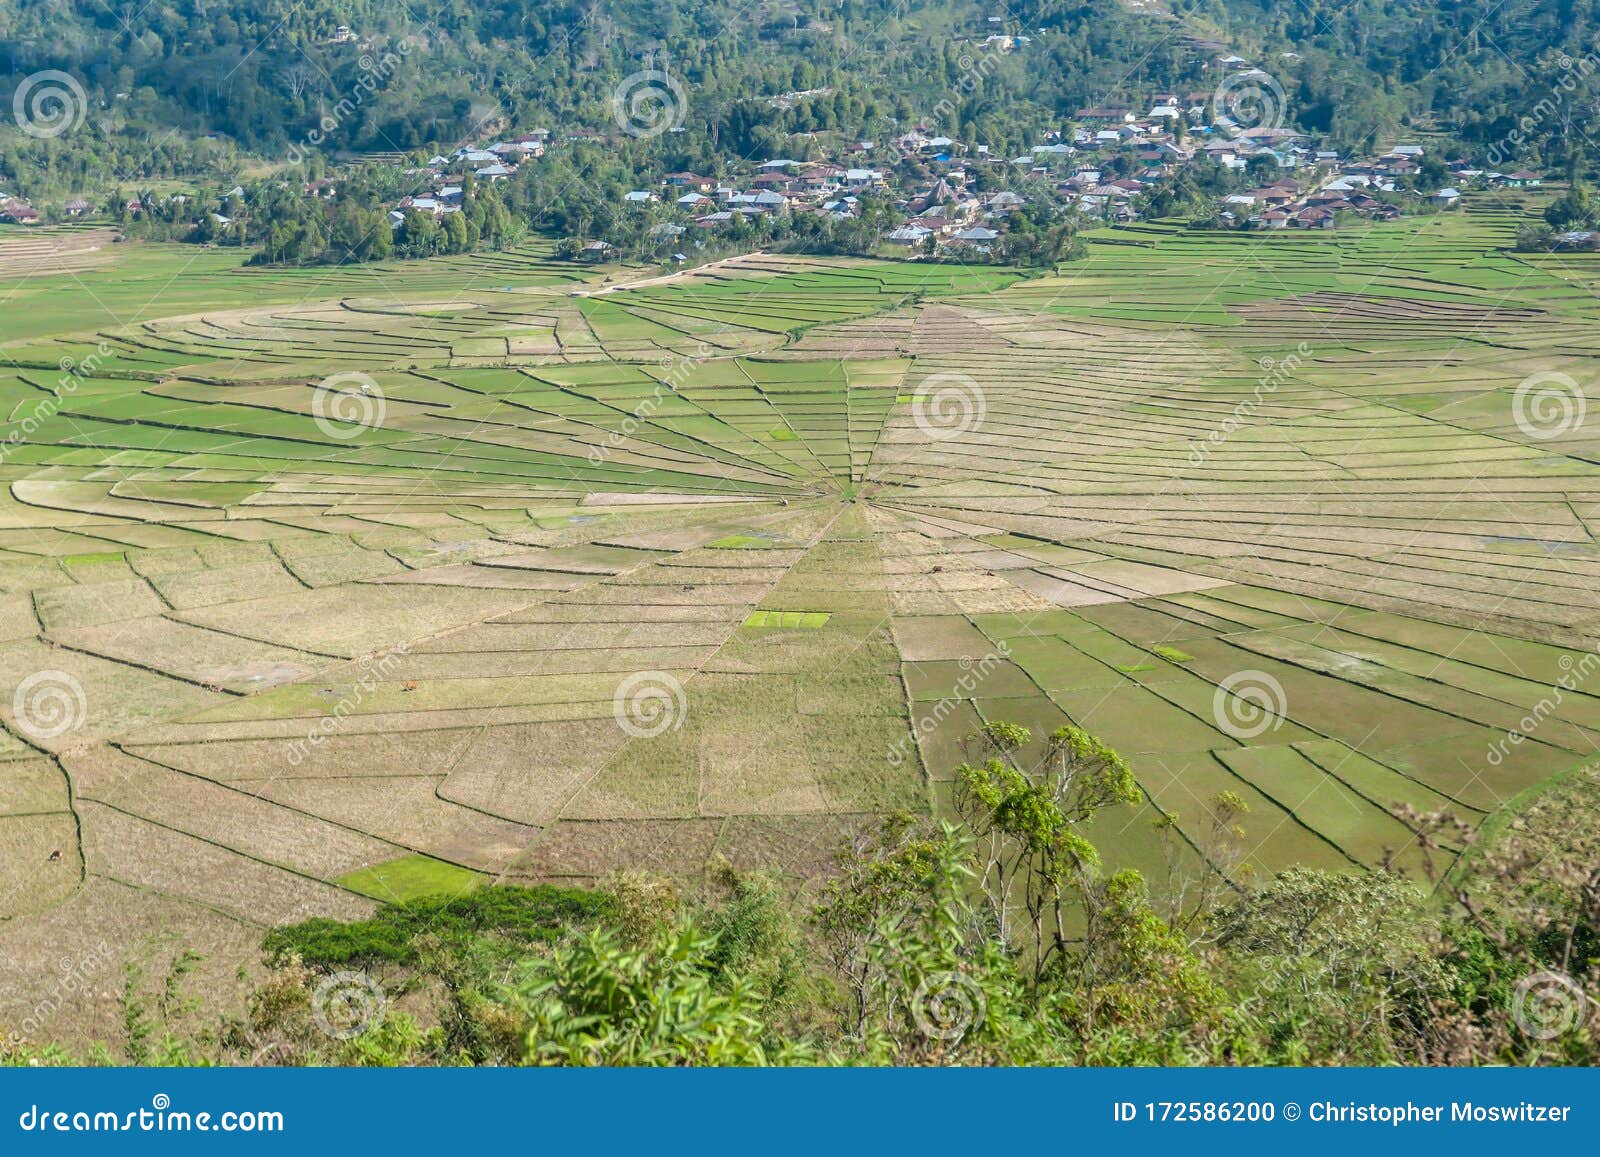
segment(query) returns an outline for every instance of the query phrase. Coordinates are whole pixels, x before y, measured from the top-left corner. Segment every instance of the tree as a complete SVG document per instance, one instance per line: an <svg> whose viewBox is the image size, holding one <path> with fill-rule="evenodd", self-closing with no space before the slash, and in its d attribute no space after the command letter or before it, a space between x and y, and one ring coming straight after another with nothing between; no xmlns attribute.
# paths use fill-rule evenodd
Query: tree
<svg viewBox="0 0 1600 1157"><path fill-rule="evenodd" d="M1038 768L1026 773L1016 762L1032 738L1028 729L1007 723L990 723L976 737L992 754L980 764L964 763L956 769L955 808L981 844L979 880L987 898L994 933L1002 945L1015 946L1019 940L1018 918L1024 916L1035 985L1054 956L1068 946L1068 910L1080 901L1099 866L1099 852L1078 830L1105 807L1140 802L1143 798L1128 766L1114 751L1078 727L1064 725L1049 736Z"/></svg>
<svg viewBox="0 0 1600 1157"><path fill-rule="evenodd" d="M467 223L464 213L456 212L445 215L442 222L441 250L452 255L466 252L469 246Z"/></svg>
<svg viewBox="0 0 1600 1157"><path fill-rule="evenodd" d="M1595 204L1586 185L1581 181L1575 181L1564 195L1549 205L1545 211L1545 219L1554 230L1569 230L1590 228L1596 223L1597 213Z"/></svg>
<svg viewBox="0 0 1600 1157"><path fill-rule="evenodd" d="M1053 1033L1061 1021L1051 1013L1053 994L1029 994L1012 957L992 936L983 933L973 902L972 836L952 825L917 824L903 817L886 821L876 832L854 839L838 858L839 876L827 886L813 917L846 989L843 1025L849 1054L874 1064L930 1064L1059 1063L1063 1055Z"/></svg>
<svg viewBox="0 0 1600 1157"><path fill-rule="evenodd" d="M1154 825L1162 835L1166 869L1163 903L1166 921L1196 942L1211 936L1207 921L1250 873L1243 820L1251 811L1248 801L1233 791L1221 791L1210 798L1206 805L1207 821L1192 846L1181 831L1178 813L1164 812Z"/></svg>
<svg viewBox="0 0 1600 1157"><path fill-rule="evenodd" d="M1222 1021L1228 997L1181 935L1169 927L1151 905L1146 881L1139 872L1125 868L1085 888L1085 933L1065 975L1073 980L1067 1001L1085 1037L1105 1028L1149 1042L1176 1036L1202 1041Z"/></svg>
<svg viewBox="0 0 1600 1157"><path fill-rule="evenodd" d="M1226 951L1240 989L1247 993L1244 1014L1258 1020L1265 1035L1296 1041L1296 1061L1322 1060L1338 1063L1401 1063L1419 1060L1417 1045L1432 1033L1437 1003L1447 992L1449 982L1430 942L1422 890L1397 877L1379 873L1334 873L1291 868L1215 914L1216 943Z"/></svg>
<svg viewBox="0 0 1600 1157"><path fill-rule="evenodd" d="M940 853L938 835L903 815L886 817L875 831L854 835L835 858L836 875L825 886L812 918L820 934L823 953L845 984L847 998L846 1033L854 1039L864 1038L874 988L881 983L881 961L869 950L877 934L908 911Z"/></svg>

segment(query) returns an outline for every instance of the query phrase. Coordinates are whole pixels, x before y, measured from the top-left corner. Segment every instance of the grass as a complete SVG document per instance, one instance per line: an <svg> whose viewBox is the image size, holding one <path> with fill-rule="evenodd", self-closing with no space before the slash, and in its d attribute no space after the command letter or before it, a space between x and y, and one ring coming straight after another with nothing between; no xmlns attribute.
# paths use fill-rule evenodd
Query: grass
<svg viewBox="0 0 1600 1157"><path fill-rule="evenodd" d="M812 611L788 611L758 610L751 613L744 621L744 626L754 628L795 630L800 629L812 630L822 628L829 620L831 616L828 612Z"/></svg>
<svg viewBox="0 0 1600 1157"><path fill-rule="evenodd" d="M353 891L390 903L403 902L431 896L460 896L485 884L485 877L480 873L425 855L410 855L349 873L339 878L338 883Z"/></svg>

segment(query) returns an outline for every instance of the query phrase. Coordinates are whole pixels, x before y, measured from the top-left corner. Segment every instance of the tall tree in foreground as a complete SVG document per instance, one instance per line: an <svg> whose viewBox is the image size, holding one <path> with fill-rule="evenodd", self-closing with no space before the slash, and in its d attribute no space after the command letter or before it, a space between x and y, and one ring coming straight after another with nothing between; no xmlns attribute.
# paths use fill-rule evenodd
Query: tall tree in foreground
<svg viewBox="0 0 1600 1157"><path fill-rule="evenodd" d="M979 880L987 901L993 932L1002 946L1026 951L1036 985L1056 956L1068 947L1072 909L1085 910L1085 901L1096 885L1100 862L1098 851L1080 829L1107 807L1137 804L1143 798L1127 764L1117 753L1079 727L1065 726L1051 733L1036 767L1024 771L1021 760L1033 737L1027 728L1000 722L988 724L976 737L987 756L981 763L964 763L956 769L955 808L978 842Z"/></svg>

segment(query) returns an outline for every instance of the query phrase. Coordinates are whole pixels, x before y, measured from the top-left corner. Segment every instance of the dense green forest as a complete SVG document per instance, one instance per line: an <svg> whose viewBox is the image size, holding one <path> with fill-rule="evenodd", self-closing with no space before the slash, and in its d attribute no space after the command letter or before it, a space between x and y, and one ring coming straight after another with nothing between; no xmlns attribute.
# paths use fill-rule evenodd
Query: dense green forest
<svg viewBox="0 0 1600 1157"><path fill-rule="evenodd" d="M1343 147L1351 147L1394 125L1409 124L1451 134L1487 164L1498 166L1529 156L1558 160L1566 152L1564 137L1590 133L1600 107L1600 8L1586 0L1512 0L1494 5L1471 0L1195 0L1189 10L1207 13L1228 29L1240 51L1257 56L1286 82L1290 106L1304 129L1327 133Z"/></svg>
<svg viewBox="0 0 1600 1157"><path fill-rule="evenodd" d="M1485 149L1519 135L1524 152L1595 116L1594 57L1600 10L1578 0L1514 0L1490 7L1461 0L1176 0L1169 16L1133 11L1117 0L1016 4L997 25L982 5L955 0L897 5L885 0L801 0L753 7L728 0L690 0L670 7L626 2L587 4L502 0L443 8L424 22L393 0L298 3L256 0L219 10L193 0L126 11L91 0L8 0L0 6L0 86L10 93L25 76L47 68L68 71L84 85L96 134L77 141L65 163L85 170L116 165L117 141L218 136L245 150L273 156L322 126L327 149L404 150L466 139L485 124L605 127L616 82L643 67L665 69L681 79L689 98L684 128L720 155L751 155L781 149L795 133L836 131L855 136L936 116L940 132L1001 150L1020 147L1083 104L1112 99L1137 102L1160 90L1203 87L1206 52L1231 44L1282 82L1294 121L1348 149L1407 123L1435 127ZM998 31L1030 37L1013 52L977 61L972 43ZM376 72L373 91L328 129L329 110ZM150 156L151 167L174 167L206 159L201 155ZM43 163L26 145L9 166ZM801 91L816 95L775 106L772 98ZM385 51L402 57L397 67L382 67Z"/></svg>
<svg viewBox="0 0 1600 1157"><path fill-rule="evenodd" d="M1084 829L1099 814L1133 806L1142 797L1124 760L1089 734L1068 726L1053 734L1041 769L1024 774L1009 758L1031 739L1026 728L993 722L969 740L969 760L956 768L955 823L894 816L854 832L820 886L718 866L700 883L637 874L610 878L594 889L499 887L387 905L355 923L320 918L270 931L263 946L270 972L237 1014L198 1022L182 987L198 958L181 949L162 976L129 967L123 989L123 1036L80 1055L29 1039L0 1042L0 1063L712 1065L795 1064L1596 1064L1600 1051L1583 991L1600 980L1600 869L1591 817L1600 801L1600 779L1591 769L1558 783L1441 880L1293 869L1260 878L1247 867L1251 811L1227 792L1213 799L1203 870L1150 880L1136 870L1107 871ZM1473 839L1470 829L1445 813L1409 816L1424 851Z"/></svg>
<svg viewBox="0 0 1600 1157"><path fill-rule="evenodd" d="M146 8L129 15L88 0L10 0L0 8L5 88L38 69L62 69L81 79L90 96L93 121L110 129L222 134L246 149L271 154L307 135L388 49L405 57L376 93L326 134L328 148L355 150L403 150L464 139L488 119L521 126L609 125L611 94L619 79L643 68L663 68L680 78L691 96L686 125L722 153L748 154L797 132L840 130L854 134L888 123L908 124L957 90L944 132L1021 146L1038 127L1123 84L1130 62L1143 61L1133 82L1142 88L1171 83L1199 64L1159 23L1127 13L1115 2L1017 6L1006 25L1034 33L1031 49L989 67L974 67L969 41L994 31L977 3L890 4L887 0L807 1L754 8L727 0L694 0L669 7L631 3L593 5L507 0L442 9L427 22L415 21L406 5L379 0L302 4L278 0L231 5L222 14L193 1ZM785 109L770 104L773 96L820 89L829 91ZM341 24L352 29L353 40L335 42Z"/></svg>

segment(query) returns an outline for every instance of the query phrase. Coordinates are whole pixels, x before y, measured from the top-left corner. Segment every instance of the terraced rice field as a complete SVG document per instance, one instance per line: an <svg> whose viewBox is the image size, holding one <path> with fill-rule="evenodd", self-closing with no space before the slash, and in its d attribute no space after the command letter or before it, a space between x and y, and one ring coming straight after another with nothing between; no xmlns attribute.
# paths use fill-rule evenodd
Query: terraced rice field
<svg viewBox="0 0 1600 1157"><path fill-rule="evenodd" d="M984 721L1084 725L1128 756L1148 800L1094 833L1108 861L1165 873L1152 819L1174 813L1189 856L1204 845L1217 792L1243 797L1250 865L1447 867L1459 846L1424 847L1416 815L1447 811L1474 826L1594 755L1600 736L1600 425L1551 421L1522 383L1586 380L1600 332L1593 290L1600 258L1508 253L1519 210L1480 203L1468 212L1328 235L1201 236L1156 224L1096 238L1088 259L1038 279L985 269L774 257L607 293L533 251L401 268L288 274L234 269L219 256L133 246L108 269L8 281L0 472L0 675L0 868L0 1018L35 1003L55 964L106 942L134 954L195 947L216 990L229 990L270 922L370 911L375 899L512 881L587 880L623 866L693 874L717 856L813 879L848 825L887 810L939 811L966 738ZM82 1010L85 1035L108 1035L117 1012L111 984Z"/></svg>
<svg viewBox="0 0 1600 1157"><path fill-rule="evenodd" d="M106 227L68 225L45 227L0 226L0 278L20 281L35 276L87 271L105 266L112 261L111 249L118 230Z"/></svg>

